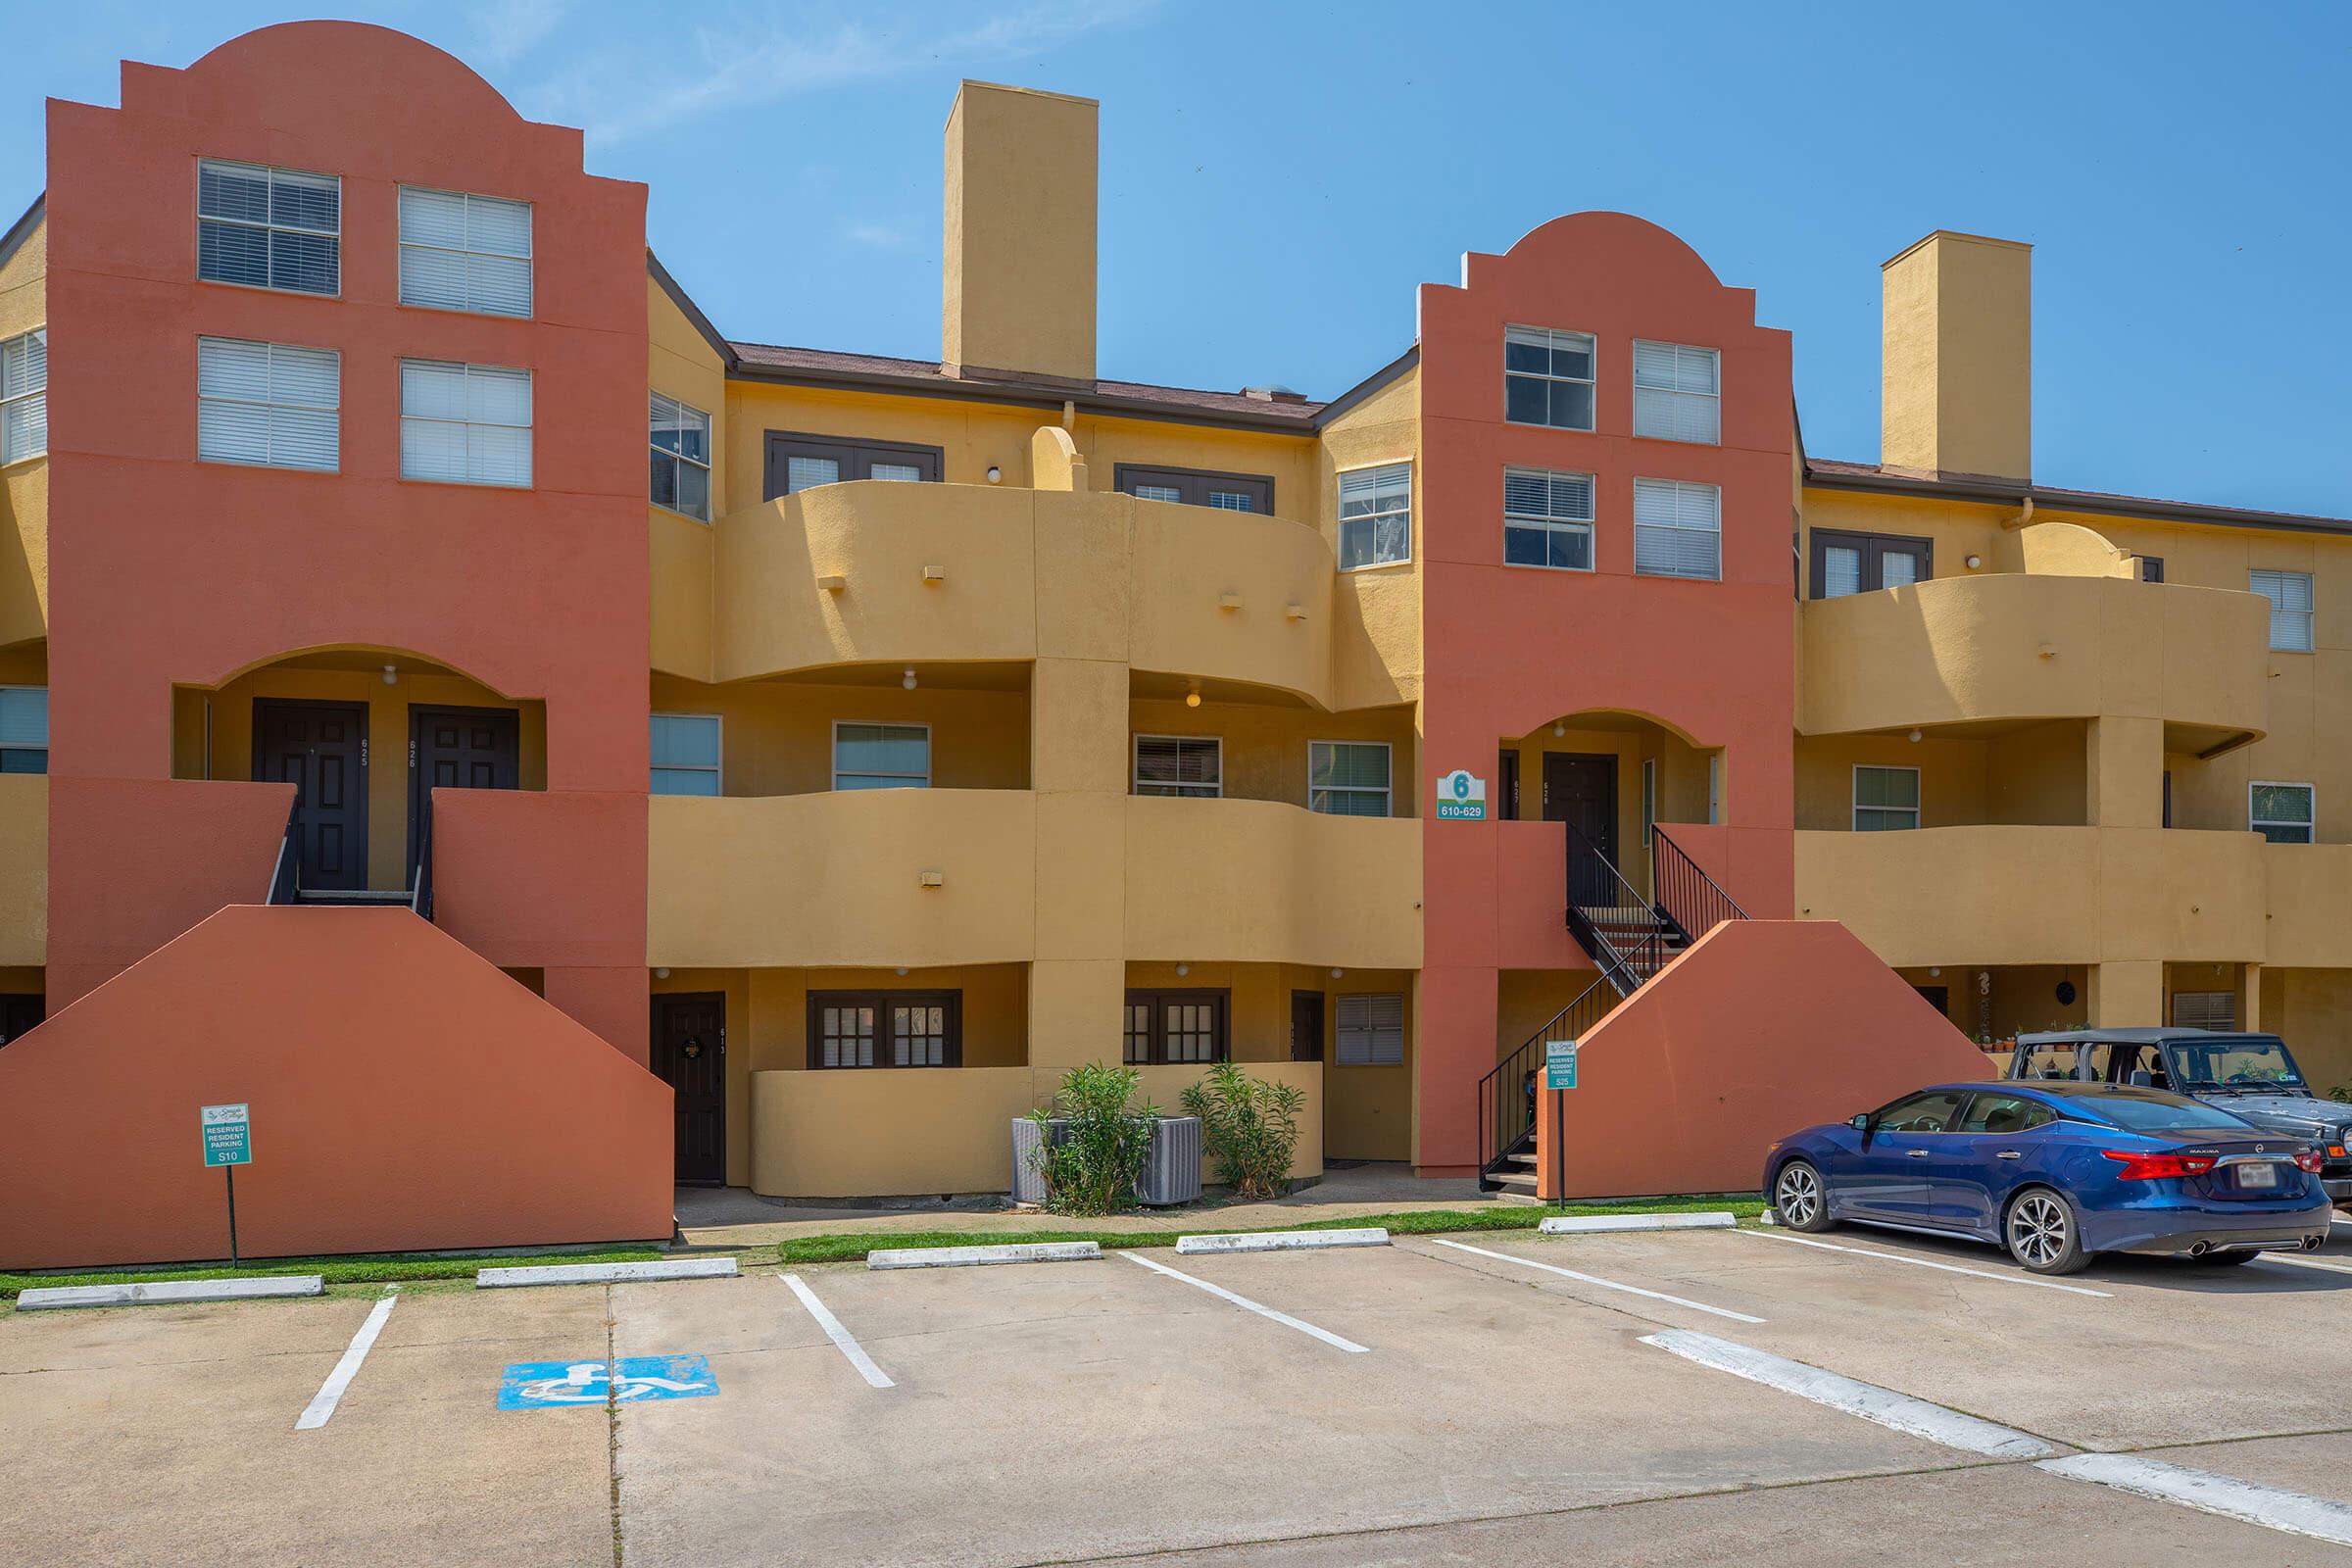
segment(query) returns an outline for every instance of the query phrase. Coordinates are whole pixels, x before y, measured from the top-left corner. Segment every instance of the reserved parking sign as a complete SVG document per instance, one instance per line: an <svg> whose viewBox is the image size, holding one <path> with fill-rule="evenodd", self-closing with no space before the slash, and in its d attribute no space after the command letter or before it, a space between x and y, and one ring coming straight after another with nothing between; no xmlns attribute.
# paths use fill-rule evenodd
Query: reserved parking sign
<svg viewBox="0 0 2352 1568"><path fill-rule="evenodd" d="M238 1165L251 1162L250 1120L248 1103L201 1106L200 1117L204 1162L207 1167Z"/></svg>

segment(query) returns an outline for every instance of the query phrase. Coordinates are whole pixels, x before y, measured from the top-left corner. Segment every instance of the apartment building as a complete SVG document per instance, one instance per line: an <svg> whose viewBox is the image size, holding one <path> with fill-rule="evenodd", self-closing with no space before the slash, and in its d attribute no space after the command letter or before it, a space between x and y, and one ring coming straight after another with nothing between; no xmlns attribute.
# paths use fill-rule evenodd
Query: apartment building
<svg viewBox="0 0 2352 1568"><path fill-rule="evenodd" d="M300 23L245 35L181 72L125 64L121 109L51 103L49 189L0 244L0 1092L37 1126L1 1163L0 1262L211 1255L220 1193L179 1124L212 1101L251 1103L258 1156L238 1189L252 1252L663 1235L674 1182L802 1198L1004 1191L1008 1131L1076 1063L1125 1059L1162 1106L1220 1059L1304 1092L1298 1176L1373 1160L1549 1194L1740 1188L1770 1136L1982 1064L1972 1041L2061 1020L2228 1019L2285 1029L2313 1067L2348 1078L2345 901L2322 807L2345 784L2341 523L2047 490L2031 482L2027 249L1939 232L1887 264L1885 464L1831 463L1801 450L1784 333L1672 234L1624 214L1563 216L1419 293L1418 337L1333 397L1121 382L1097 362L1097 104L966 81L947 120L941 354L921 361L730 338L645 245L645 188L584 173L579 132L526 122L461 62L383 28ZM1538 1093L1546 1042L1580 1041L1579 1088Z"/></svg>

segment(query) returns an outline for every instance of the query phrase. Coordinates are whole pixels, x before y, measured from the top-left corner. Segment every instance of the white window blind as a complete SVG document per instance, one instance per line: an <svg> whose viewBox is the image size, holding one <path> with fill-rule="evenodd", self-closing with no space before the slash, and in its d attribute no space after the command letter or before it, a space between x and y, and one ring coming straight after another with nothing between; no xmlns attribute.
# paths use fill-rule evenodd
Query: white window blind
<svg viewBox="0 0 2352 1568"><path fill-rule="evenodd" d="M510 487L529 487L532 482L532 375L526 370L443 362L402 361L401 470L403 478Z"/></svg>
<svg viewBox="0 0 2352 1568"><path fill-rule="evenodd" d="M403 186L399 192L400 300L405 305L525 318L533 313L532 239L533 208L526 202Z"/></svg>
<svg viewBox="0 0 2352 1568"><path fill-rule="evenodd" d="M2315 843L2315 787L2307 784L2255 781L2249 785L2249 826L2272 843Z"/></svg>
<svg viewBox="0 0 2352 1568"><path fill-rule="evenodd" d="M2275 570L2254 570L2249 573L2251 590L2266 597L2271 603L2270 647L2278 651L2310 652L2314 650L2313 623L2315 600L2312 574L2305 572Z"/></svg>
<svg viewBox="0 0 2352 1568"><path fill-rule="evenodd" d="M1410 561L1411 557L1411 464L1401 463L1346 471L1338 476L1339 512L1339 566L1344 570Z"/></svg>
<svg viewBox="0 0 2352 1568"><path fill-rule="evenodd" d="M1169 503L1181 503L1183 493L1176 487L1147 483L1136 483L1132 492L1137 498Z"/></svg>
<svg viewBox="0 0 2352 1568"><path fill-rule="evenodd" d="M1134 737L1134 792L1140 796L1220 797L1221 793L1221 739L1217 737L1138 735Z"/></svg>
<svg viewBox="0 0 2352 1568"><path fill-rule="evenodd" d="M1859 547L1839 546L1826 546L1823 551L1823 575L1822 598L1834 598L1853 595L1862 592L1863 552Z"/></svg>
<svg viewBox="0 0 2352 1568"><path fill-rule="evenodd" d="M853 722L837 722L834 727L834 790L841 791L928 786L930 781L930 731L928 725Z"/></svg>
<svg viewBox="0 0 2352 1568"><path fill-rule="evenodd" d="M199 164L198 221L198 276L202 280L331 296L340 292L340 182L337 176L204 159Z"/></svg>
<svg viewBox="0 0 2352 1568"><path fill-rule="evenodd" d="M792 455L787 460L787 494L795 494L809 489L838 482L841 478L839 462L831 458Z"/></svg>
<svg viewBox="0 0 2352 1568"><path fill-rule="evenodd" d="M47 434L46 398L47 333L43 327L0 341L0 464L11 463L45 453Z"/></svg>
<svg viewBox="0 0 2352 1568"><path fill-rule="evenodd" d="M1507 467L1504 471L1504 564L1588 571L1593 566L1592 534L1594 480L1592 475Z"/></svg>
<svg viewBox="0 0 2352 1568"><path fill-rule="evenodd" d="M2173 997L2173 1022L2175 1027L2229 1031L2234 1029L2234 993L2228 991L2209 992L2178 992Z"/></svg>
<svg viewBox="0 0 2352 1568"><path fill-rule="evenodd" d="M1712 580L1720 579L1720 491L1716 486L1670 480L1640 478L1635 480L1635 518L1636 573Z"/></svg>
<svg viewBox="0 0 2352 1568"><path fill-rule="evenodd" d="M721 794L721 718L712 714L653 713L650 717L651 794L714 797Z"/></svg>
<svg viewBox="0 0 2352 1568"><path fill-rule="evenodd" d="M46 773L48 769L49 724L49 693L46 687L30 686L0 687L0 773Z"/></svg>
<svg viewBox="0 0 2352 1568"><path fill-rule="evenodd" d="M1337 999L1335 1038L1335 1063L1340 1066L1376 1066L1400 1065L1403 1060L1403 999L1401 995L1344 994Z"/></svg>
<svg viewBox="0 0 2352 1568"><path fill-rule="evenodd" d="M1719 356L1716 350L1637 340L1634 346L1635 388L1635 435L1709 445L1719 443Z"/></svg>
<svg viewBox="0 0 2352 1568"><path fill-rule="evenodd" d="M651 466L651 503L701 520L710 521L710 416L660 393L650 394Z"/></svg>
<svg viewBox="0 0 2352 1568"><path fill-rule="evenodd" d="M1392 750L1387 743L1346 742L1309 742L1309 808L1319 813L1385 817L1392 814Z"/></svg>
<svg viewBox="0 0 2352 1568"><path fill-rule="evenodd" d="M1856 765L1853 771L1853 824L1855 831L1913 830L1920 826L1921 775L1917 767Z"/></svg>
<svg viewBox="0 0 2352 1568"><path fill-rule="evenodd" d="M333 472L339 467L339 355L336 351L208 337L199 339L198 377L199 456L202 461Z"/></svg>

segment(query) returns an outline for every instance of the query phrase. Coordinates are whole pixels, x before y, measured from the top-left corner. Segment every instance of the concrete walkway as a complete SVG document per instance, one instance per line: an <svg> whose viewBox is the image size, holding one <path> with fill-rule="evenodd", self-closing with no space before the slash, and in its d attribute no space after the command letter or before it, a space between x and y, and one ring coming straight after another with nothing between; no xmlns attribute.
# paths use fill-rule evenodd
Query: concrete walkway
<svg viewBox="0 0 2352 1568"><path fill-rule="evenodd" d="M1330 1168L1321 1182L1279 1200L1253 1203L1220 1202L1214 1195L1196 1205L1093 1218L1067 1217L1033 1209L958 1207L933 1202L899 1209L761 1198L744 1189L679 1188L675 1213L687 1245L719 1248L756 1247L805 1235L949 1231L978 1235L1045 1229L1106 1232L1270 1228L1312 1220L1353 1218L1409 1209L1479 1210L1506 1201L1479 1192L1475 1179L1423 1179L1402 1164L1376 1163Z"/></svg>

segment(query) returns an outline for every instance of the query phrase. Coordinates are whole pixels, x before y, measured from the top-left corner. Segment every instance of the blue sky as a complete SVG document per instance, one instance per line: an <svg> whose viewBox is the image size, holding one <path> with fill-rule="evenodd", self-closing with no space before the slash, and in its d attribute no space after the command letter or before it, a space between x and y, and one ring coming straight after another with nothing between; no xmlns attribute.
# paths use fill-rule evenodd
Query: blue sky
<svg viewBox="0 0 2352 1568"><path fill-rule="evenodd" d="M1675 5L999 0L696 4L669 23L640 0L492 0L438 6L393 1L347 12L420 34L469 61L530 116L586 126L591 171L651 184L650 242L723 330L739 338L928 357L938 354L940 130L959 75L1010 81L1102 99L1101 368L1106 376L1214 387L1279 379L1319 397L1345 389L1410 342L1417 282L1457 279L1462 250L1496 250L1562 211L1622 208L1676 229L1729 281L1757 289L1760 320L1795 331L1798 407L1813 455L1873 460L1878 444L1879 263L1934 226L1988 233L2035 244L2035 473L2043 483L2352 515L2352 378L2319 348L2352 338L2347 149L2352 149L2352 6L2118 5ZM0 108L0 205L16 212L42 185L42 95L115 103L120 57L184 66L220 40L289 13L244 0L0 0L13 59Z"/></svg>

